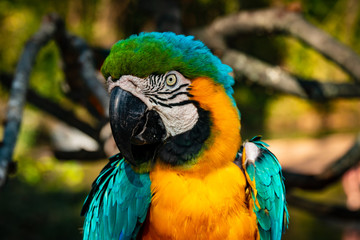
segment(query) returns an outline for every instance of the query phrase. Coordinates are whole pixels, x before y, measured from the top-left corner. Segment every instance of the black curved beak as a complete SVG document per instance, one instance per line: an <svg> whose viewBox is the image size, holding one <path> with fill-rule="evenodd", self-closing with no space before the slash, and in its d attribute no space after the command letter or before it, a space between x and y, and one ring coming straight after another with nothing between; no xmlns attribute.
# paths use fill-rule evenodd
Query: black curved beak
<svg viewBox="0 0 360 240"><path fill-rule="evenodd" d="M110 107L109 111L110 117L110 123L114 139L120 151L126 160L133 165L136 166L144 162L154 159L157 148L165 137L166 135L166 131L162 121L158 113L152 110L147 110L147 107L141 100L130 93L124 90L119 87L115 87L111 92L110 101Z"/></svg>

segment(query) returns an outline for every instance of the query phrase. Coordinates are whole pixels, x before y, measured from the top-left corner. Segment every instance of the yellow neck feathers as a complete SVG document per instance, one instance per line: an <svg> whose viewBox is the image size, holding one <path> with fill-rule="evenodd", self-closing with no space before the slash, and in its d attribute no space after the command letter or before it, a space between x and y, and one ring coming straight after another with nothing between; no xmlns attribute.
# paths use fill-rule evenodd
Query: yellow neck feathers
<svg viewBox="0 0 360 240"><path fill-rule="evenodd" d="M201 108L210 112L210 116L212 123L210 137L205 143L205 147L200 154L196 166L193 167L193 171L202 171L206 172L211 169L217 168L225 164L234 160L237 152L239 150L241 142L240 131L240 121L238 111L231 101L231 100L227 95L224 88L209 78L201 77L192 81L190 93L193 95L192 99L198 102Z"/></svg>

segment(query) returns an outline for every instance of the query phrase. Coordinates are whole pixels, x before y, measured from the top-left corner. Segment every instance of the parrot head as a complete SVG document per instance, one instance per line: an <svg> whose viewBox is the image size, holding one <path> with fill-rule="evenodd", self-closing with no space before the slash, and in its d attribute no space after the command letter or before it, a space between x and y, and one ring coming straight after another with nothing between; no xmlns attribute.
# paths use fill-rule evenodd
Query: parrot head
<svg viewBox="0 0 360 240"><path fill-rule="evenodd" d="M208 48L200 41L194 40L192 36L177 35L169 32L165 33L152 32L133 35L127 39L117 42L112 48L101 69L102 73L107 80L108 88L110 95L110 123L115 141L120 151L126 160L136 168L149 169L153 163L159 161L164 164L172 166L184 166L188 167L212 161L213 166L220 163L229 156L233 160L240 145L240 123L239 114L232 96L234 79L230 76L231 68L221 63L220 59L212 54Z"/></svg>

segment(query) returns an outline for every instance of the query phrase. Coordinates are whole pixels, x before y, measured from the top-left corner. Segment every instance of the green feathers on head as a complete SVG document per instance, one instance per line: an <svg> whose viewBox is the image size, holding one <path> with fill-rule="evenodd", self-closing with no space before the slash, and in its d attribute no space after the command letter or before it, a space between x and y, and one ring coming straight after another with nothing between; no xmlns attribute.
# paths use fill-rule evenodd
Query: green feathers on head
<svg viewBox="0 0 360 240"><path fill-rule="evenodd" d="M193 79L199 77L209 77L224 86L228 95L231 96L233 92L232 87L234 80L229 74L232 70L229 66L222 64L219 58L213 55L210 51L202 42L195 40L193 36L176 35L170 32L161 33L156 32L142 33L138 35L131 35L128 39L117 42L112 48L110 54L106 59L102 67L101 71L106 79L110 76L114 79L118 79L123 75L133 75L139 77L145 77L151 74L163 74L174 69L179 72L189 79Z"/></svg>

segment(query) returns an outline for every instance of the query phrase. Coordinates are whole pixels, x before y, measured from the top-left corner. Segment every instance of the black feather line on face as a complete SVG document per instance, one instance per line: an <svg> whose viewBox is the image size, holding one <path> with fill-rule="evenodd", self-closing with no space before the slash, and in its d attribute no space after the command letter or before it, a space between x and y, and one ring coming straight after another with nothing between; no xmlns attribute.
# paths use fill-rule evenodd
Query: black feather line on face
<svg viewBox="0 0 360 240"><path fill-rule="evenodd" d="M157 102L158 105L169 108L173 108L172 107L171 105L160 102Z"/></svg>
<svg viewBox="0 0 360 240"><path fill-rule="evenodd" d="M187 92L179 92L175 94L174 94L166 100L171 100L175 98L180 95L186 95L190 97L194 96Z"/></svg>
<svg viewBox="0 0 360 240"><path fill-rule="evenodd" d="M211 121L210 118L210 112L207 111L199 107L198 103L192 101L198 109L199 118L197 122L192 129L184 133L168 138L165 143L161 146L158 152L158 156L160 160L173 166L183 165L195 159L200 151L204 146L205 141L209 138L210 134Z"/></svg>
<svg viewBox="0 0 360 240"><path fill-rule="evenodd" d="M157 99L161 101L166 101L169 99L163 98L162 98L158 96L155 94L145 94L145 96L149 96L154 97Z"/></svg>
<svg viewBox="0 0 360 240"><path fill-rule="evenodd" d="M170 94L174 93L184 87L190 85L187 83L185 84L183 84L178 87L175 89L171 91L161 92L157 92L157 94Z"/></svg>
<svg viewBox="0 0 360 240"><path fill-rule="evenodd" d="M187 100L180 102L176 103L172 103L168 104L170 107L179 106L181 106L189 104L195 104L197 103L193 100Z"/></svg>
<svg viewBox="0 0 360 240"><path fill-rule="evenodd" d="M158 103L154 98L150 97L149 96L149 101L154 102L152 103L158 104Z"/></svg>

